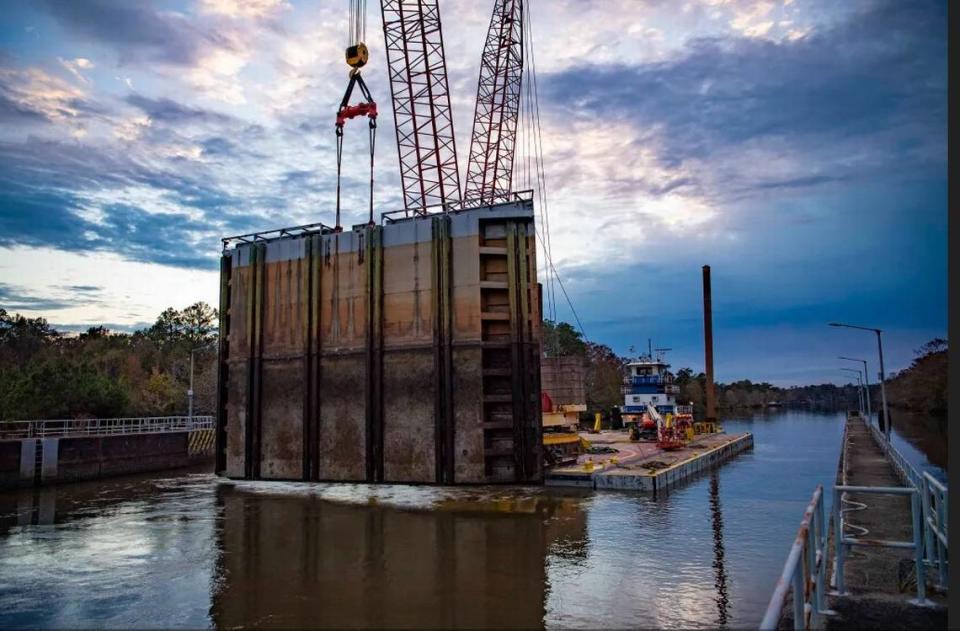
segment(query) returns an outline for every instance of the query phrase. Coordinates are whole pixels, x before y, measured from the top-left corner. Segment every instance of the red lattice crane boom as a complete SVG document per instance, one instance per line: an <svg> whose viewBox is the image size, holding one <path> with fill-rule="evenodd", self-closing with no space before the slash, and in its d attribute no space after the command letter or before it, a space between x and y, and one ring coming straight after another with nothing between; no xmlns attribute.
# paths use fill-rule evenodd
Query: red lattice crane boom
<svg viewBox="0 0 960 631"><path fill-rule="evenodd" d="M482 54L464 197L466 206L494 202L507 196L512 191L512 179L524 60L523 55L523 0L496 0Z"/></svg>
<svg viewBox="0 0 960 631"><path fill-rule="evenodd" d="M408 210L458 202L461 198L459 175L438 0L381 0L382 18L399 158L404 206Z"/></svg>

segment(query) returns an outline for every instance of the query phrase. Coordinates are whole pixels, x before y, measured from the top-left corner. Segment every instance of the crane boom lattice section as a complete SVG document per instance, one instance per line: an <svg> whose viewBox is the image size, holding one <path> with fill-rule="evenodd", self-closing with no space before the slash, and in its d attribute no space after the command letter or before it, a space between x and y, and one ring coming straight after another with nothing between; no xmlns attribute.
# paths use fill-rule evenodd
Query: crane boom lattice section
<svg viewBox="0 0 960 631"><path fill-rule="evenodd" d="M460 201L460 184L438 0L382 0L381 4L388 70L395 120L401 177L405 208L411 210Z"/></svg>
<svg viewBox="0 0 960 631"><path fill-rule="evenodd" d="M473 206L490 203L508 196L512 188L512 179L523 70L523 0L496 0L482 55L464 196L466 205Z"/></svg>

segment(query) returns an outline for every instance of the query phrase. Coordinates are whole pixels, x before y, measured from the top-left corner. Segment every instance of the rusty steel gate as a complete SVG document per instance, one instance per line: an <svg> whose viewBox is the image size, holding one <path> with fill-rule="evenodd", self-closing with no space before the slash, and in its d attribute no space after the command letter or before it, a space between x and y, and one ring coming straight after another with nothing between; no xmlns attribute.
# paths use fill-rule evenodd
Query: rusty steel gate
<svg viewBox="0 0 960 631"><path fill-rule="evenodd" d="M261 479L436 483L538 482L542 480L539 365L541 324L532 200L519 200L458 212L385 219L383 226L359 226L341 233L319 224L225 239L221 268L220 378L217 429L217 472L230 478Z"/></svg>

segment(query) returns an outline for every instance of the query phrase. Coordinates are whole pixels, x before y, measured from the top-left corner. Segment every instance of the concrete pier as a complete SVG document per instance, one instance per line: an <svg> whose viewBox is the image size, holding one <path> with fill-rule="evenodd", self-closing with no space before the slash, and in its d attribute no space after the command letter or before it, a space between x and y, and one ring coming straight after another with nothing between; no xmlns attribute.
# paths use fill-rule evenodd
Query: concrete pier
<svg viewBox="0 0 960 631"><path fill-rule="evenodd" d="M916 597L916 582L912 550L870 546L856 546L845 555L843 570L845 596L829 596L829 607L838 614L827 618L827 628L946 628L947 614L945 597L935 591L930 570L927 575L927 606L918 606L912 602ZM846 535L869 541L909 541L913 539L911 500L906 496L854 493L850 492L843 503ZM836 484L870 487L898 487L908 485L884 454L866 423L858 417L847 421ZM837 571L835 557L828 569L828 573ZM827 550L834 550L834 532Z"/></svg>
<svg viewBox="0 0 960 631"><path fill-rule="evenodd" d="M729 459L753 446L753 438L751 433L728 434L724 433L704 434L697 436L683 449L667 451L660 449L652 442L630 442L626 432L603 432L599 434L582 434L592 445L610 447L618 451L609 454L581 455L575 465L552 469L545 475L545 484L552 486L570 486L603 489L616 489L649 492L662 491L702 471Z"/></svg>

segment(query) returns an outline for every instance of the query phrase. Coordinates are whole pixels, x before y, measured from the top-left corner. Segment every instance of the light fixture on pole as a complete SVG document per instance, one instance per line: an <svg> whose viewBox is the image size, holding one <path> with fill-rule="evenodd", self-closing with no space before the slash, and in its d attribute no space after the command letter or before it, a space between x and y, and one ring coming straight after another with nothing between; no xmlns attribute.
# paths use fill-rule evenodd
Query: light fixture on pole
<svg viewBox="0 0 960 631"><path fill-rule="evenodd" d="M869 373L867 364L867 360L863 359L841 356L837 357L842 360L858 362L863 364L863 369L865 393L864 395L866 400L866 410L868 422L872 422L872 414L870 396L870 392Z"/></svg>
<svg viewBox="0 0 960 631"><path fill-rule="evenodd" d="M848 324L844 323L830 322L828 326L849 328L875 332L877 338L880 370L879 375L881 389L882 407L884 422L884 435L889 442L892 423L889 414L885 389L885 377L881 333L881 329Z"/></svg>
<svg viewBox="0 0 960 631"><path fill-rule="evenodd" d="M862 372L858 369L844 368L840 368L841 371L856 373L858 380L858 394L859 410L861 414L864 414L864 398L863 385Z"/></svg>

